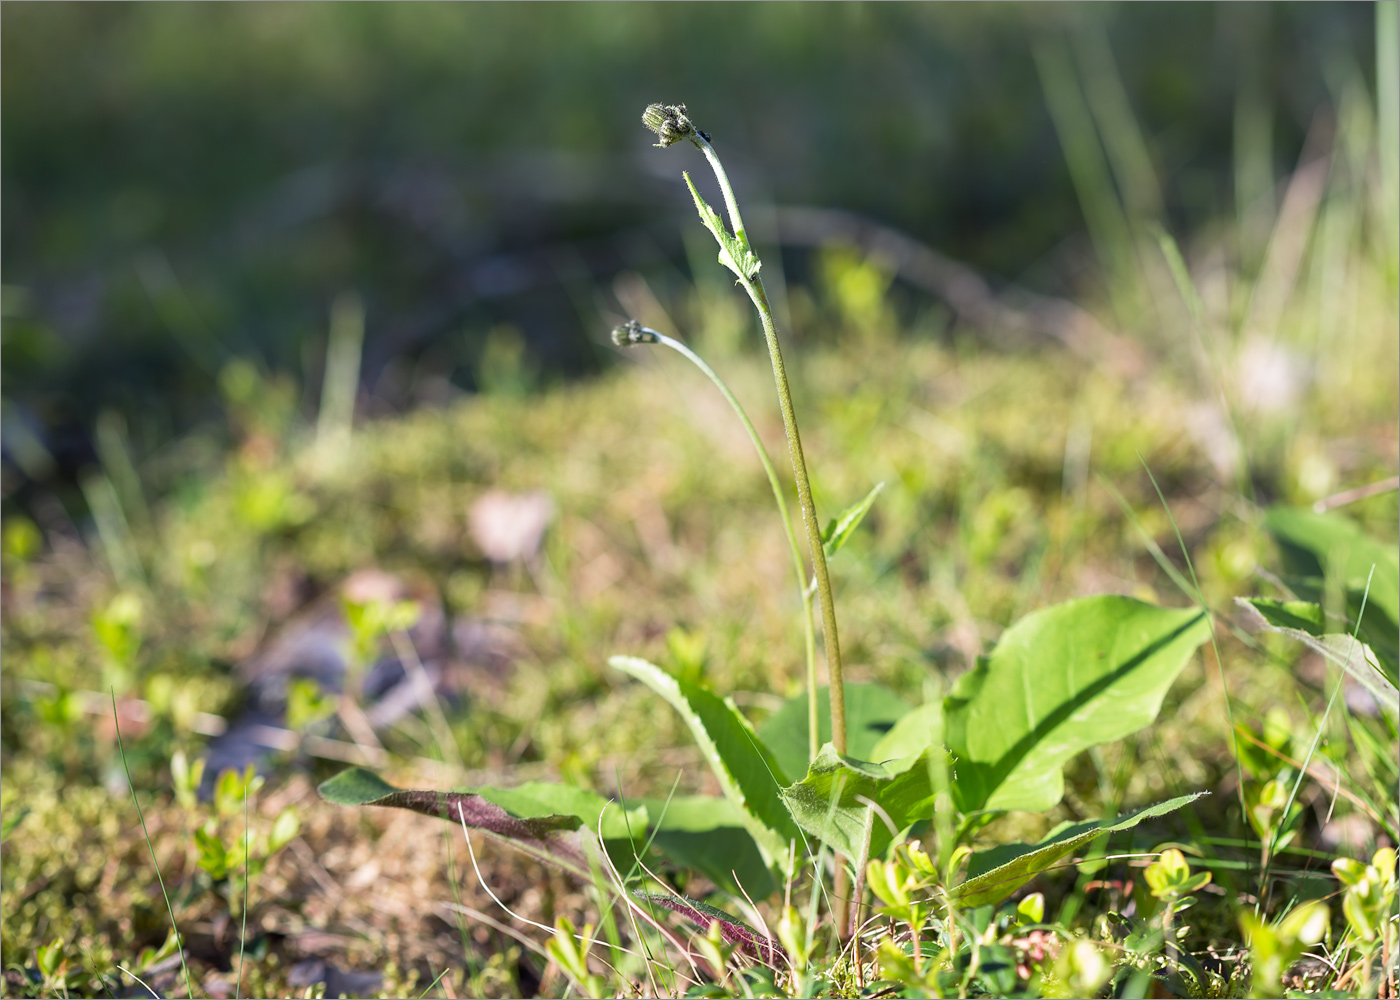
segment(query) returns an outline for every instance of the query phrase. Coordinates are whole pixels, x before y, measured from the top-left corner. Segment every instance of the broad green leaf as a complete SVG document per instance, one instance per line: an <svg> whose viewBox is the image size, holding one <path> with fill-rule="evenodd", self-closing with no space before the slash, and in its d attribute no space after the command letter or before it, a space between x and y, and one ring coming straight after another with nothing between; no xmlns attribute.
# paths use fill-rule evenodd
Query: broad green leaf
<svg viewBox="0 0 1400 1000"><path fill-rule="evenodd" d="M744 243L728 232L719 215L701 198L688 173L682 173L691 192L702 222L720 244L719 262L743 280L752 279L761 268L761 262Z"/></svg>
<svg viewBox="0 0 1400 1000"><path fill-rule="evenodd" d="M907 703L890 689L878 684L853 683L845 685L848 756L864 760L879 760L873 754L874 747L910 709ZM759 727L758 732L764 744L769 747L785 774L804 774L809 762L808 699L805 693L789 700ZM829 687L818 688L819 743L831 741Z"/></svg>
<svg viewBox="0 0 1400 1000"><path fill-rule="evenodd" d="M653 664L635 657L615 656L608 661L615 668L645 683L680 713L719 782L722 792L735 806L770 867L776 865L788 870L789 843L800 838L800 832L784 806L779 790L787 783L783 769L730 698L723 699L709 690L674 678Z"/></svg>
<svg viewBox="0 0 1400 1000"><path fill-rule="evenodd" d="M824 553L828 559L833 557L843 546L859 525L884 487L884 482L880 482L860 501L843 511L841 515L828 523L821 536Z"/></svg>
<svg viewBox="0 0 1400 1000"><path fill-rule="evenodd" d="M1383 543L1365 534L1355 522L1337 513L1319 514L1304 509L1281 507L1269 510L1263 523L1279 545L1289 585L1304 600L1322 604L1327 576L1335 574L1346 585L1347 614L1354 622L1360 614L1360 638L1375 651L1392 683L1400 682L1395 673L1400 654L1400 553L1393 544Z"/></svg>
<svg viewBox="0 0 1400 1000"><path fill-rule="evenodd" d="M783 790L783 798L798 825L848 857L858 857L872 801L885 815L876 814L871 833L871 857L881 855L893 838L885 816L898 832L916 822L932 817L934 796L929 764L930 749L916 756L879 764L841 756L828 742L810 766L806 779Z"/></svg>
<svg viewBox="0 0 1400 1000"><path fill-rule="evenodd" d="M635 842L644 835L647 822L645 808L628 811L593 793L567 786L535 783L512 791L488 788L461 792L398 789L367 770L352 767L323 783L318 790L323 798L340 805L369 805L402 808L440 818L491 834L538 858L558 865L581 879L590 879L590 864L579 830L597 831L602 817L604 843L618 865L630 865Z"/></svg>
<svg viewBox="0 0 1400 1000"><path fill-rule="evenodd" d="M605 841L632 841L643 837L648 823L648 814L645 808L638 808L638 803L620 804L589 790L575 786L541 782L528 782L516 787L507 789L484 787L472 790L485 800L504 809L515 817L534 818L555 815L570 815L578 817L587 828L600 833Z"/></svg>
<svg viewBox="0 0 1400 1000"><path fill-rule="evenodd" d="M989 657L959 679L945 701L946 739L955 759L954 793L960 810L1046 810L1063 797L1063 764L1082 750L1125 737L1153 722L1168 688L1209 633L1208 617L1198 609L1165 609L1120 596L1100 596L1071 601L1032 613L1008 629Z"/></svg>
<svg viewBox="0 0 1400 1000"><path fill-rule="evenodd" d="M721 889L736 896L746 895L755 900L766 898L776 889L777 885L740 812L728 799L706 796L686 796L663 800L645 800L644 804L652 821L652 843L657 852L678 866L701 872Z"/></svg>
<svg viewBox="0 0 1400 1000"><path fill-rule="evenodd" d="M555 863L583 879L591 878L580 832L600 830L609 853L624 875L631 870L635 851L650 838L654 850L675 864L700 871L726 891L764 899L777 887L739 812L728 800L703 795L620 805L590 791L572 786L533 782L512 789L482 788L467 792L414 791L398 789L367 770L352 768L325 782L319 790L325 799L343 805L373 805L405 808L485 831L535 856Z"/></svg>
<svg viewBox="0 0 1400 1000"><path fill-rule="evenodd" d="M1200 798L1209 793L1199 792L1182 796L1140 810L1123 817L1061 825L1038 844L1010 843L970 855L966 879L949 893L962 908L998 903L1036 876L1098 837L1132 828L1147 819L1163 816Z"/></svg>
<svg viewBox="0 0 1400 1000"><path fill-rule="evenodd" d="M1304 576L1323 577L1330 568L1329 564L1335 562L1350 586L1364 586L1373 566L1375 571L1367 601L1394 620L1400 618L1400 555L1394 545L1381 542L1365 534L1353 520L1334 513L1320 514L1304 509L1281 507L1270 509L1263 524L1279 543L1289 570Z"/></svg>
<svg viewBox="0 0 1400 1000"><path fill-rule="evenodd" d="M873 761L887 761L917 755L935 744L935 729L942 711L941 702L926 703L902 716L875 745L868 756Z"/></svg>
<svg viewBox="0 0 1400 1000"><path fill-rule="evenodd" d="M1374 650L1368 645L1337 629L1346 625L1326 615L1321 606L1305 602L1276 600L1264 598L1237 598L1236 602L1261 626L1267 630L1286 635L1304 644L1347 672L1372 695L1381 709L1393 716L1400 712L1400 691L1384 669Z"/></svg>
<svg viewBox="0 0 1400 1000"><path fill-rule="evenodd" d="M1264 598L1236 598L1236 603L1249 614L1251 610L1259 613L1254 617L1263 619L1262 625L1273 630L1300 631L1312 636L1321 636L1330 632L1347 631L1347 623L1325 613L1321 606L1314 603L1301 601L1286 601Z"/></svg>

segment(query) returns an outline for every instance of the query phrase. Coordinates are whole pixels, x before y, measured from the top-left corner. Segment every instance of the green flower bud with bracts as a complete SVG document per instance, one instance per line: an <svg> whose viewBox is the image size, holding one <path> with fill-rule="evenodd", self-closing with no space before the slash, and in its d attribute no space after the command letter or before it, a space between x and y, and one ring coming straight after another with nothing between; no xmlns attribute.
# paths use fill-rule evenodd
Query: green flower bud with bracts
<svg viewBox="0 0 1400 1000"><path fill-rule="evenodd" d="M660 140L656 145L662 149L689 137L694 142L697 136L708 141L708 135L694 128L686 114L686 105L667 105L658 103L649 105L643 113L642 122L647 128L655 133Z"/></svg>
<svg viewBox="0 0 1400 1000"><path fill-rule="evenodd" d="M621 347L658 343L660 338L657 332L640 324L637 320L632 319L612 330L612 339L615 345Z"/></svg>

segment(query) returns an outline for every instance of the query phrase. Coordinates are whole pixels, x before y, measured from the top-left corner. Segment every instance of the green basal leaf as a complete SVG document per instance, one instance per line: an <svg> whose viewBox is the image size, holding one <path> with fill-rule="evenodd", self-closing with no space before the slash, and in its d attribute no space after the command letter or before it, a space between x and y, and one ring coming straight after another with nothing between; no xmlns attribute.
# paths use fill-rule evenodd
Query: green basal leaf
<svg viewBox="0 0 1400 1000"><path fill-rule="evenodd" d="M1400 713L1400 693L1374 649L1345 632L1347 624L1327 615L1320 606L1306 602L1276 600L1264 598L1237 598L1236 602L1261 627L1299 641L1345 671L1372 695L1382 710L1394 717Z"/></svg>
<svg viewBox="0 0 1400 1000"><path fill-rule="evenodd" d="M892 840L889 823L899 832L916 822L932 818L934 793L929 764L930 748L915 756L878 764L841 756L829 742L823 747L803 780L783 790L783 799L798 825L848 857L859 856L871 802L879 807L871 831L870 856L880 856Z"/></svg>
<svg viewBox="0 0 1400 1000"><path fill-rule="evenodd" d="M885 761L917 755L936 743L936 731L943 706L937 701L926 703L902 716L874 746L868 756L874 761Z"/></svg>
<svg viewBox="0 0 1400 1000"><path fill-rule="evenodd" d="M880 482L861 500L847 509L838 517L829 522L821 535L824 553L828 559L841 549L859 525L884 487L884 482Z"/></svg>
<svg viewBox="0 0 1400 1000"><path fill-rule="evenodd" d="M663 800L646 800L644 804L653 823L652 845L659 854L680 867L699 871L724 891L756 900L766 898L778 887L755 841L746 828L740 811L727 799L710 796L686 796Z"/></svg>
<svg viewBox="0 0 1400 1000"><path fill-rule="evenodd" d="M398 789L367 770L352 767L323 783L318 790L322 797L339 805L368 805L401 808L440 818L488 833L539 859L554 863L582 879L590 879L590 863L580 831L598 832L601 823L603 841L614 861L625 870L631 865L637 845L645 835L647 818L645 807L627 811L597 794L569 786L534 783L511 790L488 788L458 792Z"/></svg>
<svg viewBox="0 0 1400 1000"><path fill-rule="evenodd" d="M1353 520L1336 513L1319 514L1302 508L1277 507L1268 511L1263 524L1280 545L1288 571L1304 576L1324 577L1334 562L1350 586L1364 586L1374 567L1368 602L1394 620L1400 618L1400 555L1394 545L1384 543L1365 534Z"/></svg>
<svg viewBox="0 0 1400 1000"><path fill-rule="evenodd" d="M501 807L513 816L521 818L536 818L557 815L577 816L588 829L600 833L605 841L631 842L644 837L649 817L646 808L636 803L621 804L589 790L575 786L540 782L529 782L508 790L485 786L474 791L486 801Z"/></svg>
<svg viewBox="0 0 1400 1000"><path fill-rule="evenodd" d="M974 907L998 903L1036 876L1098 837L1132 828L1147 819L1159 817L1183 807L1209 793L1198 792L1150 806L1123 817L1062 825L1037 844L1013 843L1000 845L989 850L972 854L969 859L966 879L950 891L950 896L962 907Z"/></svg>
<svg viewBox="0 0 1400 1000"><path fill-rule="evenodd" d="M1098 596L1072 601L1033 613L1009 628L991 654L959 679L945 701L946 739L955 759L953 792L960 810L1046 810L1063 797L1063 764L1082 750L1125 737L1153 722L1168 688L1210 632L1206 614L1198 609L1165 609L1120 596Z"/></svg>
<svg viewBox="0 0 1400 1000"><path fill-rule="evenodd" d="M319 786L318 791L321 797L334 804L343 805L357 805L376 804L402 790L386 782L376 774L363 768L352 767L336 775Z"/></svg>
<svg viewBox="0 0 1400 1000"><path fill-rule="evenodd" d="M608 662L615 668L643 682L680 713L714 773L726 798L733 803L769 866L789 870L789 844L801 836L779 793L787 782L783 769L730 698L723 699L709 690L674 678L653 664L635 657L615 656Z"/></svg>
<svg viewBox="0 0 1400 1000"><path fill-rule="evenodd" d="M1330 633L1349 631L1348 623L1331 616L1327 616L1321 606L1310 602L1298 601L1286 601L1264 598L1236 598L1236 604L1245 609L1257 611L1265 626L1273 630L1300 631L1312 636L1320 636Z"/></svg>
<svg viewBox="0 0 1400 1000"><path fill-rule="evenodd" d="M701 220L720 245L719 262L742 280L752 279L760 270L761 262L745 244L727 231L721 218L699 194L688 173L682 173L691 192Z"/></svg>
<svg viewBox="0 0 1400 1000"><path fill-rule="evenodd" d="M726 892L764 899L777 887L767 863L745 826L743 814L724 798L695 796L621 804L579 787L533 782L512 789L482 788L464 792L413 791L396 788L369 771L353 767L324 783L319 790L323 798L340 805L371 805L403 808L439 817L491 834L534 856L555 863L584 880L592 877L584 842L599 831L610 855L624 876L631 874L636 853L649 841L658 854L679 867L698 870Z"/></svg>
<svg viewBox="0 0 1400 1000"><path fill-rule="evenodd" d="M1393 544L1385 544L1365 534L1355 522L1337 513L1318 514L1306 509L1282 507L1270 509L1263 524L1279 545L1289 587L1306 601L1324 604L1325 580L1330 576L1341 579L1346 591L1347 615L1353 622L1360 618L1359 638L1374 650L1392 684L1400 684L1396 666L1400 659L1400 553ZM1332 628L1328 632L1352 630Z"/></svg>
<svg viewBox="0 0 1400 1000"><path fill-rule="evenodd" d="M901 754L876 755L873 748L911 708L895 693L882 685L870 683L849 683L845 687L848 756L864 760L881 760ZM809 763L808 700L805 693L789 700L759 727L758 733L763 742L772 752L786 774L803 774ZM818 688L819 743L831 741L829 687ZM916 754L929 744L925 743L911 752Z"/></svg>

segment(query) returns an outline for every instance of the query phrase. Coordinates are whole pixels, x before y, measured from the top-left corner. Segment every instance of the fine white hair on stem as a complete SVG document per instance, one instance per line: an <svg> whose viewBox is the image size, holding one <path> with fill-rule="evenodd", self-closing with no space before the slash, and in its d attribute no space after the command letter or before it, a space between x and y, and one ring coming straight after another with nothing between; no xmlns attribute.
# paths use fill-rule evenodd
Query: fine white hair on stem
<svg viewBox="0 0 1400 1000"><path fill-rule="evenodd" d="M555 928L548 926L516 913L497 896L483 877L476 858L470 835L470 831L459 809L459 820L463 829L472 866L479 883L494 902L506 913L518 921L551 934L555 934ZM573 937L582 943L591 945L603 940L598 938L589 938L574 933ZM640 953L623 948L618 948L625 953L644 958Z"/></svg>
<svg viewBox="0 0 1400 1000"><path fill-rule="evenodd" d="M629 916L639 940L641 940L640 930L636 926L634 914L639 915L658 931L670 944L683 954L691 965L698 981L700 974L699 969L689 951L673 931L638 904L633 896L625 890L625 884L610 856L604 847L600 833L598 839L599 852L610 877L617 888L618 895L628 906ZM636 858L637 865L659 884L666 885L647 868L640 858ZM600 813L599 829L601 832L602 825ZM672 969L673 973L684 976Z"/></svg>
<svg viewBox="0 0 1400 1000"><path fill-rule="evenodd" d="M158 998L162 995L157 992L137 975L118 963L117 968L129 976L150 993L153 998Z"/></svg>

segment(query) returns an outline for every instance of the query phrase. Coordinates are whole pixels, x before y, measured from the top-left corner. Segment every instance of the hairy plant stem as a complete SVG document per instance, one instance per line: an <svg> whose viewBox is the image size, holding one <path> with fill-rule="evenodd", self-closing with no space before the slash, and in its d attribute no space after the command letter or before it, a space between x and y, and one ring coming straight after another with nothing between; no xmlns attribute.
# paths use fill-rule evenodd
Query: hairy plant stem
<svg viewBox="0 0 1400 1000"><path fill-rule="evenodd" d="M709 378L736 414L752 443L766 474L782 519L794 562L802 608L807 674L808 699L809 758L815 758L819 748L819 735L816 690L817 686L815 644L811 593L795 529L778 475L756 430L743 407L719 375L697 354L683 343L649 328L646 332L659 343L681 354Z"/></svg>
<svg viewBox="0 0 1400 1000"><path fill-rule="evenodd" d="M838 753L845 754L847 750L844 689L839 641L834 605L826 562L788 380L771 308L761 279L756 270L738 278L759 313L766 339L803 519L807 535L822 615L824 643L828 669L832 743ZM731 227L740 244L751 250L734 193L726 172L706 136L693 129L688 138L703 152L715 175L724 197ZM844 940L849 936L851 909L845 898L850 885L846 868L838 856L833 889L838 901L834 911L838 939ZM816 711L817 687L809 682L809 721Z"/></svg>
<svg viewBox="0 0 1400 1000"><path fill-rule="evenodd" d="M834 605L826 562L789 385L770 305L761 279L756 274L740 280L761 318L775 381L799 499L811 554L822 616L824 645L827 659L833 746L842 755L847 752L844 691L839 641ZM721 187L734 236L747 247L748 242L731 184L718 157L708 140L698 134L689 136L706 157ZM813 688L808 695L815 701L816 694Z"/></svg>

